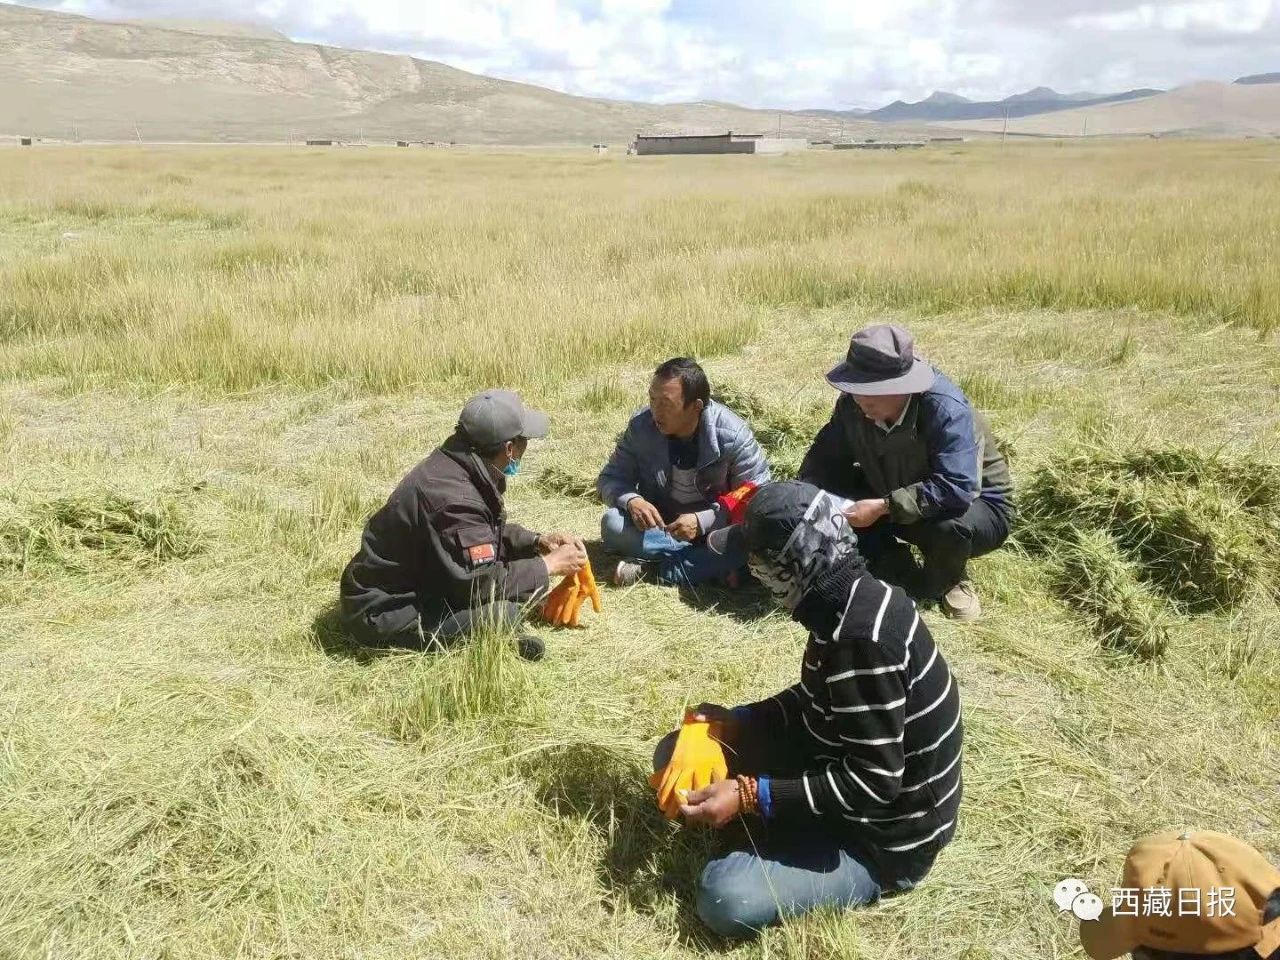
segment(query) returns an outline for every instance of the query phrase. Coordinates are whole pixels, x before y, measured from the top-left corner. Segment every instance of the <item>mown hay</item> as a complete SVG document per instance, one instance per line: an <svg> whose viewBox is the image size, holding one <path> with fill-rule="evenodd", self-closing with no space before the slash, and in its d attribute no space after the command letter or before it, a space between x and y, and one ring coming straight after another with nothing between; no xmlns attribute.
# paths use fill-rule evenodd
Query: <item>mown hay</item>
<svg viewBox="0 0 1280 960"><path fill-rule="evenodd" d="M1102 460L1096 465L1116 474L1125 473L1144 479L1157 479L1190 487L1219 486L1238 498L1243 509L1272 515L1273 520L1280 519L1280 465L1249 459L1228 460L1220 456L1209 456L1187 448L1133 450L1110 461Z"/></svg>
<svg viewBox="0 0 1280 960"><path fill-rule="evenodd" d="M197 554L203 545L201 533L188 521L174 498L163 495L148 503L109 491L68 496L27 504L11 501L0 505L0 568L23 573L38 567L58 567L81 572L100 565L103 559L138 566L185 558Z"/></svg>
<svg viewBox="0 0 1280 960"><path fill-rule="evenodd" d="M598 499L596 489L596 478L594 474L590 475L573 471L557 464L548 464L535 479L535 485L546 492L562 496L596 502Z"/></svg>
<svg viewBox="0 0 1280 960"><path fill-rule="evenodd" d="M1158 658L1166 652L1169 640L1167 608L1151 588L1140 580L1137 566L1125 556L1114 539L1098 531L1079 533L1059 551L1055 585L1064 598L1069 598L1076 612L1092 622L1095 634L1104 648L1132 655L1143 660Z"/></svg>
<svg viewBox="0 0 1280 960"><path fill-rule="evenodd" d="M1262 461L1233 460L1188 449L1169 448L1115 452L1091 451L1054 459L1040 468L1021 496L1023 524L1020 537L1027 546L1054 559L1063 573L1058 579L1062 599L1087 611L1099 621L1099 636L1105 642L1117 632L1096 614L1100 596L1107 593L1106 610L1131 612L1145 625L1156 593L1188 614L1236 609L1258 591L1280 596L1280 528L1274 511L1280 500L1280 468ZM1141 581L1149 588L1139 597L1128 580ZM1153 640L1142 649L1162 649L1162 641ZM1136 633L1150 632L1144 625Z"/></svg>

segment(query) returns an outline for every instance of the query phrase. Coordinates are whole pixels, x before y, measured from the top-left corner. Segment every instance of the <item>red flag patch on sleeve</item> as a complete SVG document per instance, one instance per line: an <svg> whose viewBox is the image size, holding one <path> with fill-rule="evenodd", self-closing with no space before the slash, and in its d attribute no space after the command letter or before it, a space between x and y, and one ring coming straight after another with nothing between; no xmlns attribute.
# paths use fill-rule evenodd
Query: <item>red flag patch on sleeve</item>
<svg viewBox="0 0 1280 960"><path fill-rule="evenodd" d="M494 543L485 543L468 547L467 552L470 564L474 567L494 562L496 558L496 548Z"/></svg>

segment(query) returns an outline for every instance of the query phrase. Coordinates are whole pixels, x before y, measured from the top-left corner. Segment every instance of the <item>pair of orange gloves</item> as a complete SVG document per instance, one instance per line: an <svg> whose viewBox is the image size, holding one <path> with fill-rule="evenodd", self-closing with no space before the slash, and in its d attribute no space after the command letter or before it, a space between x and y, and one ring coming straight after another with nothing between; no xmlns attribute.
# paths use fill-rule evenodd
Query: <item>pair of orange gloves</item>
<svg viewBox="0 0 1280 960"><path fill-rule="evenodd" d="M599 591L589 561L584 568L571 576L567 576L546 598L541 607L541 616L548 624L577 627L580 622L580 609L585 601L590 600L594 612L600 613L602 608Z"/></svg>
<svg viewBox="0 0 1280 960"><path fill-rule="evenodd" d="M690 790L698 790L728 777L728 769L722 745L715 737L712 724L708 721L696 720L694 712L690 711L685 714L670 761L664 769L651 775L648 782L657 791L657 806L669 820L679 817L681 804L686 802Z"/></svg>

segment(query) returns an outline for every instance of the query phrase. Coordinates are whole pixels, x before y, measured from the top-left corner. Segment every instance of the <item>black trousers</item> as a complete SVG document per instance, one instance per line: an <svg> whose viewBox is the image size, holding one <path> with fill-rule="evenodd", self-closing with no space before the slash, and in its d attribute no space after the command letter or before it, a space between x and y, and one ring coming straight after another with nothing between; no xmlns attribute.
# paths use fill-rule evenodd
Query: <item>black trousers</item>
<svg viewBox="0 0 1280 960"><path fill-rule="evenodd" d="M428 618L413 607L398 608L370 617L360 615L347 621L348 630L365 646L377 648L397 647L411 649L428 649L445 646L469 636L479 627L491 625L507 628L517 626L523 617L520 604L508 601L498 601L460 610L443 609Z"/></svg>
<svg viewBox="0 0 1280 960"><path fill-rule="evenodd" d="M1009 522L1005 513L978 497L961 516L928 519L912 524L895 524L886 517L869 528L858 531L859 547L873 573L882 579L898 584L919 600L936 600L966 577L968 560L995 551L1009 536ZM907 549L898 540L916 546L923 556L923 568L917 568Z"/></svg>

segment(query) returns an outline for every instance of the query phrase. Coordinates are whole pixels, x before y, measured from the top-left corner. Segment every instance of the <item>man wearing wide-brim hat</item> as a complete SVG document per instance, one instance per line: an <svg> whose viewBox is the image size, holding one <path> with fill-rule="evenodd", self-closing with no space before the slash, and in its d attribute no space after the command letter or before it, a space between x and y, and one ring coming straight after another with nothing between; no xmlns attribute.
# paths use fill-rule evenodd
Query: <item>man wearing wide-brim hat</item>
<svg viewBox="0 0 1280 960"><path fill-rule="evenodd" d="M879 324L854 333L845 359L827 374L827 381L841 393L829 422L820 431L802 463L800 478L852 501L846 516L859 533L860 548L880 576L898 581L921 600L938 600L944 613L957 619L975 619L981 614L978 597L966 574L968 561L998 548L1007 538L1013 513L1011 477L985 416L974 409L958 386L916 354L912 336L899 326ZM924 557L923 568L917 570L902 542L915 545Z"/></svg>

